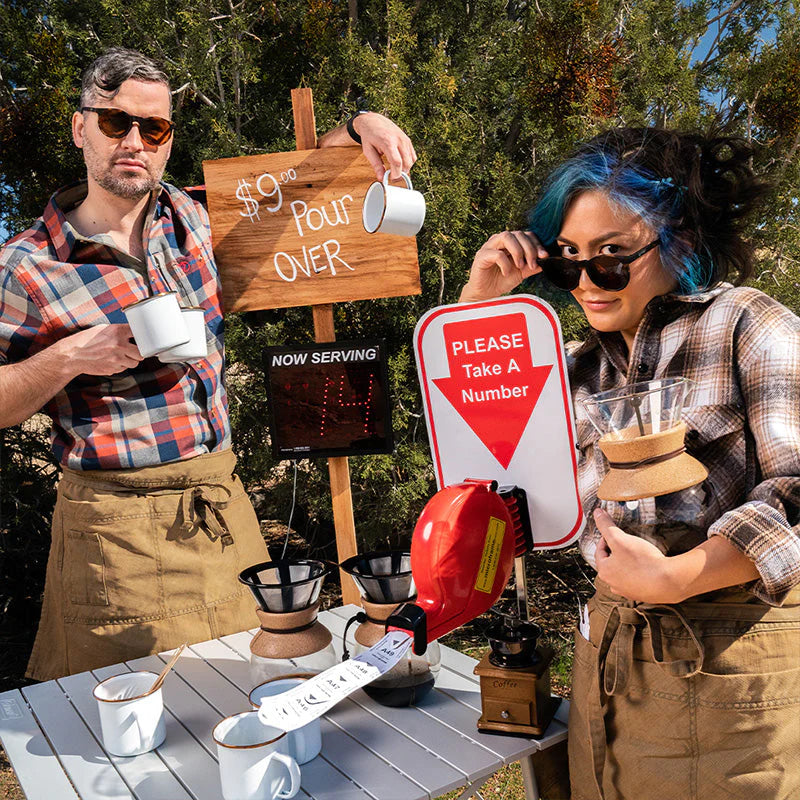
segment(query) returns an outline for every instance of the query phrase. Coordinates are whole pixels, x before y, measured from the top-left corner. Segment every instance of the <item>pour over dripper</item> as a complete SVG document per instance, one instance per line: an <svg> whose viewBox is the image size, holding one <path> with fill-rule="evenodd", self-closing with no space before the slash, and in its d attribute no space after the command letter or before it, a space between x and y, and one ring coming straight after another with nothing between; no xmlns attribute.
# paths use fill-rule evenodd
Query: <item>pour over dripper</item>
<svg viewBox="0 0 800 800"><path fill-rule="evenodd" d="M317 618L320 602L319 597L323 580L333 567L321 561L306 559L285 559L253 565L240 573L239 580L250 589L258 604L256 612L260 627L251 641L250 673L255 684L282 675L300 672L318 673L333 665L336 659L330 632Z"/></svg>
<svg viewBox="0 0 800 800"><path fill-rule="evenodd" d="M362 598L372 603L387 604L398 604L406 601L416 595L416 591L411 570L411 559L409 551L392 550L353 556L340 564L341 569L351 576L357 585Z"/></svg>
<svg viewBox="0 0 800 800"><path fill-rule="evenodd" d="M684 441L687 428L681 417L685 398L694 384L686 378L678 377L636 383L590 396L582 402L589 418L601 435L598 445L608 461L609 470L598 488L597 497L601 500L629 501L666 495L701 483L709 473L699 461L685 452Z"/></svg>
<svg viewBox="0 0 800 800"><path fill-rule="evenodd" d="M251 591L262 611L276 613L284 613L302 610L317 602L323 581L331 570L330 566L321 561L306 559L283 559L254 565L241 572L239 578Z"/></svg>

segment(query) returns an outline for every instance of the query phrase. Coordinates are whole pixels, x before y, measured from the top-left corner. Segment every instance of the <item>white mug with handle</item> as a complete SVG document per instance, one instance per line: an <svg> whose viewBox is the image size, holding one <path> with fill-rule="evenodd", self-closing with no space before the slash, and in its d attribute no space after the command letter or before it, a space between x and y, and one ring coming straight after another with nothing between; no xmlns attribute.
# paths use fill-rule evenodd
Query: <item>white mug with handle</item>
<svg viewBox="0 0 800 800"><path fill-rule="evenodd" d="M151 296L126 307L124 312L138 348L143 358L147 358L179 345L189 342L190 336L182 315L176 292L168 292Z"/></svg>
<svg viewBox="0 0 800 800"><path fill-rule="evenodd" d="M300 787L300 770L296 761L288 753L288 738L285 731L262 724L256 711L247 711L225 718L214 727L212 735L217 747L223 800L287 800L295 795Z"/></svg>
<svg viewBox="0 0 800 800"><path fill-rule="evenodd" d="M98 703L103 743L109 753L119 756L132 756L151 751L162 744L166 735L163 700L161 688L151 691L153 685L158 676L150 671L136 671L117 675L106 679L94 687L93 694Z"/></svg>
<svg viewBox="0 0 800 800"><path fill-rule="evenodd" d="M369 233L380 233L410 237L415 236L421 228L425 219L426 207L424 196L420 192L415 190L408 174L404 172L400 174L405 183L406 188L389 185L390 171L386 170L382 181L373 182L367 190L362 209L362 219L365 230Z"/></svg>
<svg viewBox="0 0 800 800"><path fill-rule="evenodd" d="M298 764L302 765L315 758L320 753L322 745L320 720L316 718L305 725L288 733L288 740L289 752ZM250 693L249 697L252 707L256 710L260 708L262 701L266 698L276 696L302 684L312 676L303 674L290 674L269 679L255 687Z"/></svg>

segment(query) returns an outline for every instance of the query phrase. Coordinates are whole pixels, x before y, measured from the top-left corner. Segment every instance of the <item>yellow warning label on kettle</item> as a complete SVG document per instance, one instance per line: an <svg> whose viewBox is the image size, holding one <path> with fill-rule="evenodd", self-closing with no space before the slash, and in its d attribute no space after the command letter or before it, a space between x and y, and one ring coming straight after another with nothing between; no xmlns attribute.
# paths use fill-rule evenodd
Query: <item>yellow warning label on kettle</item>
<svg viewBox="0 0 800 800"><path fill-rule="evenodd" d="M498 518L490 517L486 538L475 587L478 592L491 593L499 562L503 540L505 533L506 523Z"/></svg>

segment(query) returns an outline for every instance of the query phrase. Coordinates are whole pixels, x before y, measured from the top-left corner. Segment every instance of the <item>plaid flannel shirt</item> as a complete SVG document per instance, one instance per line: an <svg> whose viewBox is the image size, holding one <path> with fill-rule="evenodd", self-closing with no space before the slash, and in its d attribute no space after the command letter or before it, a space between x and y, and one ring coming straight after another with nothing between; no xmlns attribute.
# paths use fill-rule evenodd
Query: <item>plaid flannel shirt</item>
<svg viewBox="0 0 800 800"><path fill-rule="evenodd" d="M585 343L571 343L568 349L579 449L579 488L588 523L580 538L580 550L591 564L599 535L590 513L597 503L596 492L607 467L597 442L599 436L580 401L589 395L644 380L683 376L697 383L689 396L682 416L688 427L686 449L709 469L707 482L688 493L690 513L680 536L669 530L656 545L670 555L690 549L712 535L723 536L755 563L761 578L749 587L756 596L772 605L780 605L789 590L800 581L800 319L775 300L754 289L723 284L697 295L668 295L651 300L636 334L630 356L619 333L601 334L593 330ZM620 503L614 519L625 530L629 510ZM649 513L644 500L644 508L636 508L636 515Z"/></svg>
<svg viewBox="0 0 800 800"><path fill-rule="evenodd" d="M208 357L194 364L162 364L156 357L143 360L137 367L112 376L77 376L42 408L53 419L52 450L63 465L76 470L133 468L180 460L230 446L230 430L224 384L223 320L219 280L212 250L209 220L204 207L185 193L163 182L151 200L145 232L146 264L119 250L107 234L84 239L63 216L86 196L86 181L59 190L52 196L41 218L28 230L9 240L0 252L0 363L18 362L37 353L59 339L96 324L126 322L123 308L154 293L177 290L182 305L204 307L209 349Z"/></svg>

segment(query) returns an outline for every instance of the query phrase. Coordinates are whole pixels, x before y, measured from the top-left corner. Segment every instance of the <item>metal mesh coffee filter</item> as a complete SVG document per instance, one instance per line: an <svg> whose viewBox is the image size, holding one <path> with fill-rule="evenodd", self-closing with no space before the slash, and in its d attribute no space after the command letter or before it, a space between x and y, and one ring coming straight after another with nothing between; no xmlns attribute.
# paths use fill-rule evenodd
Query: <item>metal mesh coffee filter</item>
<svg viewBox="0 0 800 800"><path fill-rule="evenodd" d="M340 564L340 568L352 576L363 598L373 603L394 604L404 602L416 595L416 589L411 570L411 557L409 551L392 550L394 551L372 552L361 555L353 556Z"/></svg>
<svg viewBox="0 0 800 800"><path fill-rule="evenodd" d="M242 571L238 579L250 589L260 608L265 612L282 613L297 611L308 607L317 602L323 581L332 569L329 565L321 561L305 559L286 559L256 564Z"/></svg>

